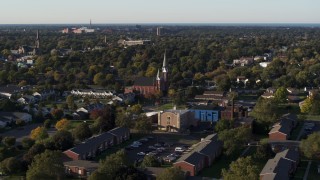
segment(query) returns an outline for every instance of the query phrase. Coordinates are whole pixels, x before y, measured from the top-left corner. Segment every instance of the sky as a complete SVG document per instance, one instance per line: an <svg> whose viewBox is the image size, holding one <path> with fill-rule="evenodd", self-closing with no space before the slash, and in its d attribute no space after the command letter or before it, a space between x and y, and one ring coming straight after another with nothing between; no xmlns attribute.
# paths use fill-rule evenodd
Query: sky
<svg viewBox="0 0 320 180"><path fill-rule="evenodd" d="M320 23L320 14L319 10L320 4L320 0L1 0L0 20L0 24L74 24L89 23L91 18L93 23L105 24L122 23Z"/></svg>

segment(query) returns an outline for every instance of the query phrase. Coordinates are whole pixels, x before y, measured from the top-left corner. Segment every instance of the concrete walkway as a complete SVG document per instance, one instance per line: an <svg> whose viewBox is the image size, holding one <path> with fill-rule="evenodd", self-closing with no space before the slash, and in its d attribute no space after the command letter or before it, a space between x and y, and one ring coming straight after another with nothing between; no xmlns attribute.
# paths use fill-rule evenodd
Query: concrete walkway
<svg viewBox="0 0 320 180"><path fill-rule="evenodd" d="M303 180L307 180L307 179L309 172L312 161L309 161L308 164L307 168L304 175Z"/></svg>

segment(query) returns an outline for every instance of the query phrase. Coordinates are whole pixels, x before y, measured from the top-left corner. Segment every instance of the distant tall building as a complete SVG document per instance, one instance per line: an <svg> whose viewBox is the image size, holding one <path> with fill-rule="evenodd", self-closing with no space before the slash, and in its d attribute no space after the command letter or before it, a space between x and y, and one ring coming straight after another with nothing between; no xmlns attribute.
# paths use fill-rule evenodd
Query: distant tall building
<svg viewBox="0 0 320 180"><path fill-rule="evenodd" d="M90 18L90 24L89 28L92 29L92 22Z"/></svg>
<svg viewBox="0 0 320 180"><path fill-rule="evenodd" d="M39 34L39 30L37 30L37 33L35 43L35 48L39 49L40 47L40 41Z"/></svg>
<svg viewBox="0 0 320 180"><path fill-rule="evenodd" d="M107 36L105 34L104 41L105 45L107 42Z"/></svg>
<svg viewBox="0 0 320 180"><path fill-rule="evenodd" d="M157 27L157 36L161 36L161 31L162 27Z"/></svg>

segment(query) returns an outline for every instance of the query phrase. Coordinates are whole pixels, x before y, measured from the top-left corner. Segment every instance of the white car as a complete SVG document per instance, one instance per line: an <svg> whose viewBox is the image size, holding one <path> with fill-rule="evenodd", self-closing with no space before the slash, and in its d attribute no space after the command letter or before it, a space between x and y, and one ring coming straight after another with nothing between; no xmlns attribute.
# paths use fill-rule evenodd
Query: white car
<svg viewBox="0 0 320 180"><path fill-rule="evenodd" d="M134 141L133 144L136 144L140 146L141 144L142 146L142 143L138 141Z"/></svg>
<svg viewBox="0 0 320 180"><path fill-rule="evenodd" d="M152 146L148 146L149 149L154 149L152 150L158 149L156 147Z"/></svg>
<svg viewBox="0 0 320 180"><path fill-rule="evenodd" d="M185 150L185 148L180 147L176 147L175 150L177 152L184 152Z"/></svg>
<svg viewBox="0 0 320 180"><path fill-rule="evenodd" d="M142 156L147 155L143 152L139 152L138 154L137 152L137 155Z"/></svg>

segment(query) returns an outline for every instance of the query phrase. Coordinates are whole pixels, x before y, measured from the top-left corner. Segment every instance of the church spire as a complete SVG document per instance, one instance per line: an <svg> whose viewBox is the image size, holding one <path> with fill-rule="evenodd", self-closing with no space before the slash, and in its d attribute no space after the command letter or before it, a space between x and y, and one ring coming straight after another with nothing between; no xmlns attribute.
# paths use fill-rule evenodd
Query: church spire
<svg viewBox="0 0 320 180"><path fill-rule="evenodd" d="M39 30L37 30L37 33L35 43L35 48L39 48L40 46L39 32Z"/></svg>
<svg viewBox="0 0 320 180"><path fill-rule="evenodd" d="M168 69L167 71L166 62L166 50L165 50L163 63L162 70L163 73L167 73Z"/></svg>
<svg viewBox="0 0 320 180"><path fill-rule="evenodd" d="M156 80L159 81L160 81L160 75L159 68L157 73Z"/></svg>

